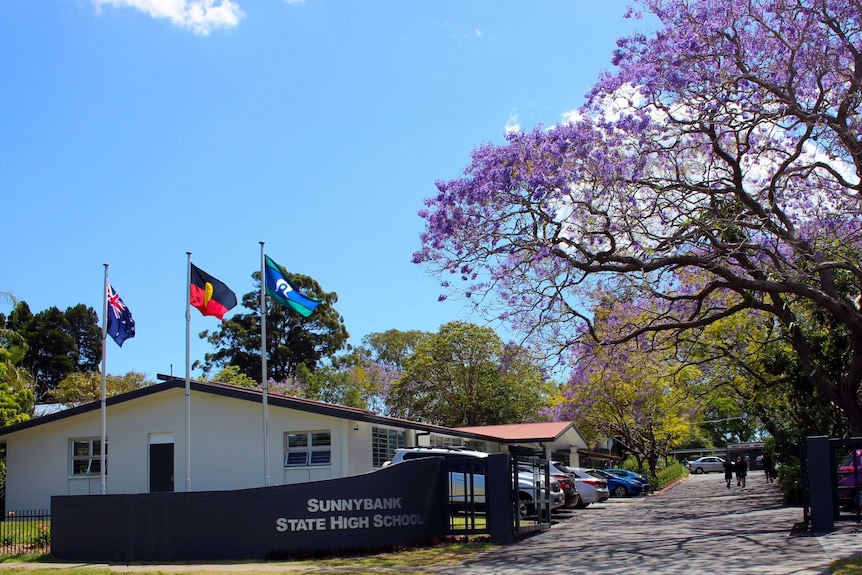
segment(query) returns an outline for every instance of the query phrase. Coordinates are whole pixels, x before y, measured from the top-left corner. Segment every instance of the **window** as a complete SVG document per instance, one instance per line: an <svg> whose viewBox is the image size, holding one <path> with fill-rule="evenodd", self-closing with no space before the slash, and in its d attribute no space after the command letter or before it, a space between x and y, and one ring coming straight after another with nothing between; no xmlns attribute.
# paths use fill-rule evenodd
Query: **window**
<svg viewBox="0 0 862 575"><path fill-rule="evenodd" d="M472 449L478 451L487 452L487 445L485 441L467 440L459 437L455 437L432 434L429 441L431 446L440 447L458 447Z"/></svg>
<svg viewBox="0 0 862 575"><path fill-rule="evenodd" d="M75 439L70 441L71 457L71 474L74 476L85 476L100 475L101 471L101 443L100 439ZM106 445L105 453L106 463L105 473L107 474L107 442Z"/></svg>
<svg viewBox="0 0 862 575"><path fill-rule="evenodd" d="M376 468L382 467L383 463L392 459L397 449L402 448L406 446L406 432L397 430L377 427L372 427L372 466Z"/></svg>
<svg viewBox="0 0 862 575"><path fill-rule="evenodd" d="M463 438L438 435L436 434L432 434L429 439L430 445L438 447L465 447L465 442Z"/></svg>
<svg viewBox="0 0 862 575"><path fill-rule="evenodd" d="M311 432L285 433L285 467L326 466L331 464L331 431L317 431Z"/></svg>

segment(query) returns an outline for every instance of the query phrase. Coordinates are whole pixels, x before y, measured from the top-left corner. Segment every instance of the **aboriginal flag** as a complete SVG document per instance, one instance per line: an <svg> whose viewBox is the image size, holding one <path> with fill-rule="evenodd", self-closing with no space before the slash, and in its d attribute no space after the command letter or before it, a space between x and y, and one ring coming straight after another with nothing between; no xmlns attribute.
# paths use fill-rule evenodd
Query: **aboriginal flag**
<svg viewBox="0 0 862 575"><path fill-rule="evenodd" d="M225 319L223 315L238 304L235 293L222 282L198 268L191 263L190 304L198 309L205 316L214 316L221 320Z"/></svg>

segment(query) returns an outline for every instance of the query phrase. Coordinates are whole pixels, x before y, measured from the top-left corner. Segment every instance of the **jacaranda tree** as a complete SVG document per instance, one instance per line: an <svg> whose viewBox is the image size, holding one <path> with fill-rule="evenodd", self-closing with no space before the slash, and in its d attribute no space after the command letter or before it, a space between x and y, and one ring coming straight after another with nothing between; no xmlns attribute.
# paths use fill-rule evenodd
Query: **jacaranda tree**
<svg viewBox="0 0 862 575"><path fill-rule="evenodd" d="M862 435L862 312L859 305L862 288L862 204L860 180L862 173L862 4L857 0L642 0L641 6L660 20L656 33L620 39L612 62L616 69L601 76L582 107L559 126L510 135L506 144L477 147L463 178L438 183L439 193L426 201L423 246L413 259L444 275L444 284L473 298L494 294L505 308L501 314L517 327L550 337L565 350L570 346L579 323L591 324L589 299L615 293L654 302L634 325L622 317L605 343L627 341L649 332L683 332L741 314L764 313L785 338L813 386L846 415L853 433ZM824 324L846 332L846 361L836 371L818 333Z"/></svg>

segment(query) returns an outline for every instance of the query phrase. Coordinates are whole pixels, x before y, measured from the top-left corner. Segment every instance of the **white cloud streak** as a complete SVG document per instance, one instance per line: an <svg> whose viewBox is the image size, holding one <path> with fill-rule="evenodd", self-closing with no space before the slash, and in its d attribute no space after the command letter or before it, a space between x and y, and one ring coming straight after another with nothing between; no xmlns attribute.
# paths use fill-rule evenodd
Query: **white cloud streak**
<svg viewBox="0 0 862 575"><path fill-rule="evenodd" d="M517 113L511 113L504 127L504 134L508 135L509 134L521 131L521 127L519 121L519 117Z"/></svg>
<svg viewBox="0 0 862 575"><path fill-rule="evenodd" d="M230 0L92 0L98 11L105 5L121 8L126 7L134 8L156 19L166 19L175 25L199 35L207 35L214 30L222 28L226 29L236 27L244 14L237 3Z"/></svg>

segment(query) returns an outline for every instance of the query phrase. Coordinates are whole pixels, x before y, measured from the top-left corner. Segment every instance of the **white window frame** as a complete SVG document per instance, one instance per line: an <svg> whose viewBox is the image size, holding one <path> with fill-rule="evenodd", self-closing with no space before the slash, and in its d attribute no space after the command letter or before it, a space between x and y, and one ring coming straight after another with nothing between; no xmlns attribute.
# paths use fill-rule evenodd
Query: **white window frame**
<svg viewBox="0 0 862 575"><path fill-rule="evenodd" d="M406 447L407 431L394 428L380 427L374 426L372 429L372 468L378 468L382 467L383 463L392 459L397 449Z"/></svg>
<svg viewBox="0 0 862 575"><path fill-rule="evenodd" d="M284 468L325 467L331 466L332 454L332 435L331 430L318 430L314 431L296 431L284 433Z"/></svg>
<svg viewBox="0 0 862 575"><path fill-rule="evenodd" d="M101 444L101 439L97 437L85 437L81 438L69 438L69 476L75 478L82 478L100 476L101 453L99 449ZM108 441L106 437L105 444L105 474L108 475Z"/></svg>

